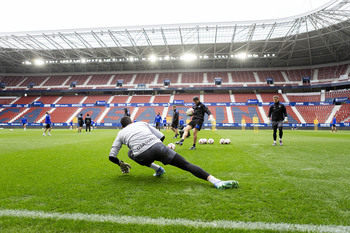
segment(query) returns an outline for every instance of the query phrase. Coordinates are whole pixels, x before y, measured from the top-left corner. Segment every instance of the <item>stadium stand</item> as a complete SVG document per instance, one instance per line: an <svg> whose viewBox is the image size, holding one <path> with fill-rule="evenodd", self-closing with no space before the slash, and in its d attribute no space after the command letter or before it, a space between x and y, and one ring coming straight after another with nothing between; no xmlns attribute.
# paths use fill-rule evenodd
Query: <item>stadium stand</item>
<svg viewBox="0 0 350 233"><path fill-rule="evenodd" d="M25 97L22 97L15 102L14 104L31 104L34 100L38 98L38 96L29 96Z"/></svg>
<svg viewBox="0 0 350 233"><path fill-rule="evenodd" d="M26 77L20 76L6 76L4 77L3 77L1 81L2 83L6 83L6 86L9 87L14 87L18 85L22 82L25 81Z"/></svg>
<svg viewBox="0 0 350 233"><path fill-rule="evenodd" d="M51 117L51 121L54 123L63 123L67 122L70 117L79 109L75 107L57 107L51 114L50 112ZM44 118L43 120L39 123L44 123Z"/></svg>
<svg viewBox="0 0 350 233"><path fill-rule="evenodd" d="M204 101L205 103L220 102L231 102L230 95L228 92L226 93L216 93L204 94Z"/></svg>
<svg viewBox="0 0 350 233"><path fill-rule="evenodd" d="M256 82L256 80L252 71L233 71L231 72L230 72L232 76L232 81L238 83L255 82Z"/></svg>
<svg viewBox="0 0 350 233"><path fill-rule="evenodd" d="M60 97L56 96L42 96L36 101L40 101L44 104L52 104Z"/></svg>
<svg viewBox="0 0 350 233"><path fill-rule="evenodd" d="M323 67L318 69L318 80L331 79L336 79L340 77L340 75L344 75L347 69L348 65L339 65L341 66L337 66Z"/></svg>
<svg viewBox="0 0 350 233"><path fill-rule="evenodd" d="M260 93L261 99L262 97L263 102L273 102L273 97L277 95L279 97L279 101L282 102L286 102L284 98L281 94L277 93Z"/></svg>
<svg viewBox="0 0 350 233"><path fill-rule="evenodd" d="M325 94L325 98L327 99L331 98L344 97L348 97L349 100L350 98L350 90L341 90L337 91L333 91L327 92Z"/></svg>
<svg viewBox="0 0 350 233"><path fill-rule="evenodd" d="M100 75L93 75L91 79L88 81L87 85L107 85L107 84L111 78L112 75L108 74L104 74Z"/></svg>
<svg viewBox="0 0 350 233"><path fill-rule="evenodd" d="M190 83L192 84L203 83L203 73L201 72L184 72L183 74L182 72L182 77L181 82L184 83Z"/></svg>
<svg viewBox="0 0 350 233"><path fill-rule="evenodd" d="M253 123L253 117L258 117L259 119L259 123L260 123L264 122L261 120L263 119L259 111L256 106L231 106L234 120L235 123L241 123L242 119L245 119L245 122L248 123Z"/></svg>
<svg viewBox="0 0 350 233"><path fill-rule="evenodd" d="M328 106L296 106L297 109L307 123L314 123L314 121L316 118L319 122L320 123L325 123L332 111L334 106L332 105Z"/></svg>
<svg viewBox="0 0 350 233"><path fill-rule="evenodd" d="M292 94L287 94L287 96L290 102L317 102L321 101L321 95L320 93L316 93L311 95L307 95L305 92L305 95L296 94L290 93Z"/></svg>
<svg viewBox="0 0 350 233"><path fill-rule="evenodd" d="M156 116L158 112L159 112L161 116L164 108L165 107L139 107L139 108L136 115L134 119L135 119L138 121L142 121L153 124Z"/></svg>
<svg viewBox="0 0 350 233"><path fill-rule="evenodd" d="M185 103L193 103L193 97L196 96L200 97L200 93L196 92L198 93L189 93L175 94L174 96L174 100L184 100Z"/></svg>
<svg viewBox="0 0 350 233"><path fill-rule="evenodd" d="M257 97L255 93L233 93L235 100L235 102L247 102L248 99L257 99Z"/></svg>
<svg viewBox="0 0 350 233"><path fill-rule="evenodd" d="M156 95L154 99L153 103L169 103L170 101L171 96L169 95Z"/></svg>
<svg viewBox="0 0 350 233"><path fill-rule="evenodd" d="M155 75L157 74L151 73L147 73L143 74L137 74L135 79L134 84L152 84L154 81L155 79Z"/></svg>
<svg viewBox="0 0 350 233"><path fill-rule="evenodd" d="M78 104L83 100L84 96L64 96L56 103L59 104Z"/></svg>
<svg viewBox="0 0 350 233"><path fill-rule="evenodd" d="M312 81L313 75L313 70L311 69L301 69L299 70L287 70L286 73L289 79L290 80L296 82L300 82L302 81L302 77L310 77Z"/></svg>
<svg viewBox="0 0 350 233"><path fill-rule="evenodd" d="M16 98L0 98L0 105L7 104L8 104L12 103L15 99Z"/></svg>
<svg viewBox="0 0 350 233"><path fill-rule="evenodd" d="M66 84L67 87L67 85L69 86L71 82L77 82L77 87L81 88L81 87L86 84L85 83L91 75L72 75L72 77L70 79Z"/></svg>
<svg viewBox="0 0 350 233"><path fill-rule="evenodd" d="M133 96L132 97L130 103L149 103L151 98L151 96L149 95L135 95Z"/></svg>
<svg viewBox="0 0 350 233"><path fill-rule="evenodd" d="M61 86L71 77L69 76L50 76L50 78L42 85L46 87Z"/></svg>
<svg viewBox="0 0 350 233"><path fill-rule="evenodd" d="M38 121L46 114L46 112L50 110L51 109L50 107L46 108L38 107L32 107L20 117L15 120L14 122L16 123L20 123L23 116L24 117L28 120L29 123L34 123Z"/></svg>
<svg viewBox="0 0 350 233"><path fill-rule="evenodd" d="M86 104L95 104L97 100L98 101L105 101L107 102L109 100L110 96L102 96L98 95L100 96L89 96L85 99L83 103Z"/></svg>
<svg viewBox="0 0 350 233"><path fill-rule="evenodd" d="M34 86L39 86L49 77L45 76L31 76L33 77L28 77L24 80L25 81L20 83L22 84L18 85L22 87L27 87L28 84L33 83L36 85Z"/></svg>
<svg viewBox="0 0 350 233"><path fill-rule="evenodd" d="M26 108L21 108L9 107L11 108L6 108L2 111L0 113L0 123L7 123L12 119L22 112Z"/></svg>
<svg viewBox="0 0 350 233"><path fill-rule="evenodd" d="M350 122L350 104L342 104L339 110L335 115L336 118L338 123L346 123Z"/></svg>
<svg viewBox="0 0 350 233"><path fill-rule="evenodd" d="M164 82L164 80L170 80L170 85L176 84L178 83L178 79L179 73L160 73L157 81L157 84L163 84Z"/></svg>
<svg viewBox="0 0 350 233"><path fill-rule="evenodd" d="M222 83L225 84L229 83L228 77L228 73L226 72L209 72L208 71L207 76L208 83L214 84L215 77L216 78L220 78L222 79Z"/></svg>
<svg viewBox="0 0 350 233"><path fill-rule="evenodd" d="M257 71L258 77L259 75L259 80L262 82L266 82L266 78L273 78L274 80L274 82L285 82L285 79L284 79L282 74L281 71L278 71L272 70L270 71Z"/></svg>
<svg viewBox="0 0 350 233"><path fill-rule="evenodd" d="M112 107L108 112L101 122L102 123L119 123L121 118L124 116L124 107ZM134 107L126 107L128 108L130 113L132 114L133 110L134 112Z"/></svg>
<svg viewBox="0 0 350 233"><path fill-rule="evenodd" d="M111 103L126 103L129 97L130 96L124 95L115 95L113 99L112 98Z"/></svg>
<svg viewBox="0 0 350 233"><path fill-rule="evenodd" d="M123 80L124 82L123 81L123 86L126 85L124 86L130 85L133 77L133 74L115 74L115 75L110 84L111 85L115 87L118 80Z"/></svg>

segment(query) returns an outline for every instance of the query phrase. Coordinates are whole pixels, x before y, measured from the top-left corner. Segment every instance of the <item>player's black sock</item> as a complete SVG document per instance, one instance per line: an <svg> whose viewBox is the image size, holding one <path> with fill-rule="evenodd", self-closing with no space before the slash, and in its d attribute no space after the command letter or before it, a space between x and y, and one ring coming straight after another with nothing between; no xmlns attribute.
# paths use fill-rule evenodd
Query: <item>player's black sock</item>
<svg viewBox="0 0 350 233"><path fill-rule="evenodd" d="M185 139L181 139L180 142L183 142L184 140Z"/></svg>
<svg viewBox="0 0 350 233"><path fill-rule="evenodd" d="M196 144L193 144L193 147L196 147Z"/></svg>
<svg viewBox="0 0 350 233"><path fill-rule="evenodd" d="M273 130L273 138L275 142L277 138L277 129L275 130Z"/></svg>
<svg viewBox="0 0 350 233"><path fill-rule="evenodd" d="M279 130L279 138L282 139L283 133L283 131L281 127Z"/></svg>
<svg viewBox="0 0 350 233"><path fill-rule="evenodd" d="M192 164L187 161L180 155L176 153L176 154L170 163L170 165L172 165L184 170L190 172L195 176L202 179L206 180L209 175L209 173L208 173L201 168L197 166Z"/></svg>

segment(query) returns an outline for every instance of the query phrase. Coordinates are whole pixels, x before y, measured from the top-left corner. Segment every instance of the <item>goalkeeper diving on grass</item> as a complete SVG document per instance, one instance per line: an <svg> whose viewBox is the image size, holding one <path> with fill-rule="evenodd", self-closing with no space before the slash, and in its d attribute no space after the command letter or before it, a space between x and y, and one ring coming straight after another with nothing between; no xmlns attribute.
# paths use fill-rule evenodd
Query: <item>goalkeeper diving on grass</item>
<svg viewBox="0 0 350 233"><path fill-rule="evenodd" d="M118 134L111 148L109 156L110 161L120 166L122 173L129 173L131 166L123 161L118 159L117 156L123 144L127 145L129 149L128 156L140 165L149 167L155 171L154 176L159 177L165 174L165 170L160 166L154 163L154 161L159 161L166 165L171 165L191 173L198 178L209 181L218 189L238 188L239 184L238 182L233 180L225 181L218 179L208 173L201 168L188 162L180 155L173 150L169 148L162 143L165 137L164 134L157 130L155 128L144 122L140 122L132 123L131 118L126 116L121 119L122 130Z"/></svg>

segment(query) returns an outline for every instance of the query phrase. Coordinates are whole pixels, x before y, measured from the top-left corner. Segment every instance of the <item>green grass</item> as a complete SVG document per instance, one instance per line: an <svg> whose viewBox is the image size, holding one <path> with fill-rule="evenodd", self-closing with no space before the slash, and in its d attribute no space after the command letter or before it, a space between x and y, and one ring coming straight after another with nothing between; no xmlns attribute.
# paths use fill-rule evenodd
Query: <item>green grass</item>
<svg viewBox="0 0 350 233"><path fill-rule="evenodd" d="M91 134L78 134L65 129L52 129L52 137L43 137L41 130L29 129L25 132L19 128L12 131L3 128L0 132L0 209L13 209L51 212L135 216L175 219L180 218L191 220L211 221L216 220L325 225L350 225L350 160L349 153L350 131L340 131L336 134L332 134L327 131L284 131L284 145L272 147L272 130L260 130L257 135L251 130L223 130L199 132L199 138L214 138L215 145L197 145L197 151L187 150L192 144L192 138L185 141L183 147L177 146L176 151L190 162L201 167L216 177L223 180L234 179L240 182L240 189L217 190L208 182L199 179L186 172L171 166L165 166L166 172L165 176L160 178L154 177L152 169L138 165L127 157L127 146L123 147L118 157L133 166L129 175L122 175L119 168L108 160L109 151L118 131L98 129ZM0 217L0 232L186 232L241 232L242 230L209 229L180 226L126 225L111 223L97 223L81 221ZM171 132L165 132L166 137L165 144L175 141ZM228 145L218 144L220 138L230 138L232 143Z"/></svg>

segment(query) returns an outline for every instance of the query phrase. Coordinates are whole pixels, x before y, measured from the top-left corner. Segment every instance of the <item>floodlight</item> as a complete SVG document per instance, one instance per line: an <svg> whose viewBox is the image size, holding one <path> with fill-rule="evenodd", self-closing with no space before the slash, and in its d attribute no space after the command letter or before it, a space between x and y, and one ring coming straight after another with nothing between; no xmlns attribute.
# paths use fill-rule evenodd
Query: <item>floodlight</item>
<svg viewBox="0 0 350 233"><path fill-rule="evenodd" d="M187 54L184 54L181 58L183 59L181 60L188 61L192 61L197 59L197 56L194 54L189 54L191 53Z"/></svg>
<svg viewBox="0 0 350 233"><path fill-rule="evenodd" d="M82 58L80 61L82 62L80 63L86 63L87 62L86 59Z"/></svg>
<svg viewBox="0 0 350 233"><path fill-rule="evenodd" d="M34 59L34 63L35 65L40 66L44 65L45 62L41 59Z"/></svg>
<svg viewBox="0 0 350 233"><path fill-rule="evenodd" d="M165 60L169 60L171 58L169 56L165 56L164 59Z"/></svg>
<svg viewBox="0 0 350 233"><path fill-rule="evenodd" d="M158 59L157 58L156 56L152 54L153 55L150 55L148 59L152 62L154 62Z"/></svg>
<svg viewBox="0 0 350 233"><path fill-rule="evenodd" d="M244 60L245 59L247 58L247 53L243 53L245 52L237 54L237 58L240 59Z"/></svg>

